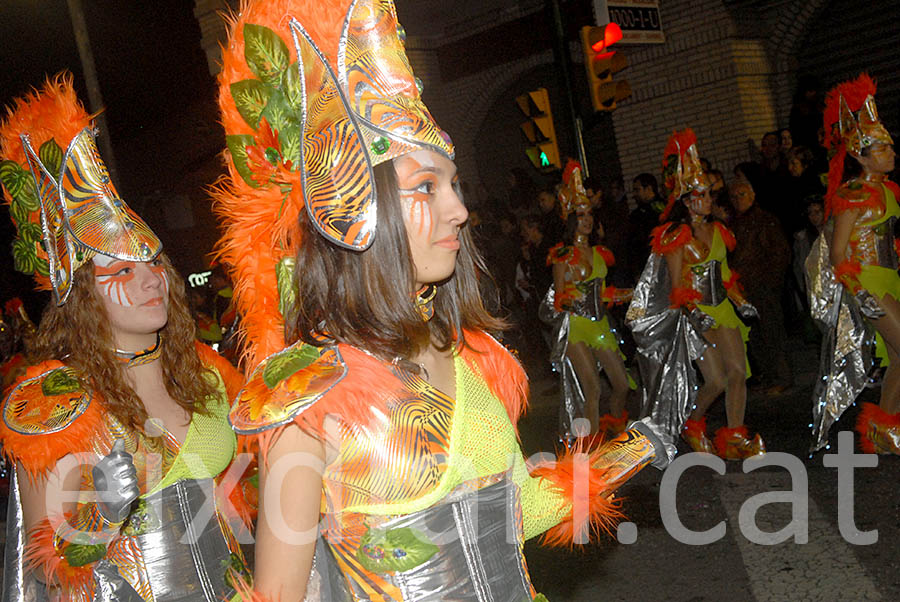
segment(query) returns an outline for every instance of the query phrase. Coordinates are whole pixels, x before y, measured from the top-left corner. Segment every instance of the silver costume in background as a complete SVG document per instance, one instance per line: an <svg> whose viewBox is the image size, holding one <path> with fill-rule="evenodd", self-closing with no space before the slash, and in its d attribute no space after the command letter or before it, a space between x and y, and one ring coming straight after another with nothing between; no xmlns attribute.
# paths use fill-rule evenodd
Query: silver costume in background
<svg viewBox="0 0 900 602"><path fill-rule="evenodd" d="M823 333L820 355L820 368L813 394L811 454L820 450L828 444L829 430L865 387L874 357L875 332L866 317L878 318L880 309L872 296L863 290L856 297L835 279L828 242L834 222L829 222L825 230L815 241L806 262L806 276L811 315Z"/></svg>
<svg viewBox="0 0 900 602"><path fill-rule="evenodd" d="M676 442L695 402L698 386L697 375L692 362L702 355L708 345L687 313L678 308L670 307L669 292L671 288L669 273L665 258L652 252L634 290L633 297L625 316L637 347L639 369L643 380L641 417L663 442L670 458L675 456Z"/></svg>

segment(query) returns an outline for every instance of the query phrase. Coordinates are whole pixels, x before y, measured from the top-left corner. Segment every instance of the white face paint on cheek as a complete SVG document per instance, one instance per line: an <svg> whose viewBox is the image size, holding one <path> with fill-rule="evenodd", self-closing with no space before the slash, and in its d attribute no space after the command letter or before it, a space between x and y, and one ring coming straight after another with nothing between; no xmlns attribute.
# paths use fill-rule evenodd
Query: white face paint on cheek
<svg viewBox="0 0 900 602"><path fill-rule="evenodd" d="M127 285L134 277L133 264L129 262L123 262L117 259L101 254L96 254L93 259L95 266L95 280L101 293L110 299L113 303L125 307L130 307L134 305L127 290ZM124 274L118 273L119 269L132 266L132 271ZM96 273L99 271L110 271L114 273Z"/></svg>

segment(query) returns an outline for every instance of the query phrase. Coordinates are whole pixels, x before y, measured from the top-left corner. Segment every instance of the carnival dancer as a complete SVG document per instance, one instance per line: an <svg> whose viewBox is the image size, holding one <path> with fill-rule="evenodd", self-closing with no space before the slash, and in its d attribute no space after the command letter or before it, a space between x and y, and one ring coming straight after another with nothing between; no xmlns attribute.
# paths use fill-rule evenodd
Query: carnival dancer
<svg viewBox="0 0 900 602"><path fill-rule="evenodd" d="M249 345L248 363L257 365L230 414L237 432L256 435L262 452L254 586L258 595L279 599L375 600L484 599L515 602L536 599L522 555L523 540L546 531L549 543L580 541L589 524L606 524L616 512L610 491L655 455L652 442L636 429L589 455L570 455L529 472L518 445L515 424L525 405L527 381L519 363L486 332L503 326L483 309L477 287L477 269L484 268L472 244L450 140L427 111L405 54L404 37L391 0L247 2L232 24L220 84L220 103L231 152L230 177L217 189L218 207L227 228L220 252L233 269L234 294ZM571 471L574 457L581 457L586 495L574 511Z"/></svg>
<svg viewBox="0 0 900 602"><path fill-rule="evenodd" d="M827 94L824 122L829 160L826 218L831 216L824 235L819 237L807 261L812 314L824 328L820 378L814 393L812 452L827 445L829 428L864 389L873 359L873 343L877 340L875 354L889 364L882 383L880 405L864 403L857 424L862 449L869 453L900 454L900 280L893 227L900 213L900 188L886 177L896 166L892 138L879 119L874 98L877 86L866 73L855 79L838 85Z"/></svg>
<svg viewBox="0 0 900 602"><path fill-rule="evenodd" d="M671 136L664 152L663 167L668 203L651 238L652 254L637 286L627 317L639 349L641 370L646 384L644 409L658 433L670 446L679 432L694 451L716 453L726 459L735 460L766 453L761 435L750 438L744 422L748 368L745 345L749 331L734 310L751 317L755 312L740 292L736 274L728 269L726 254L736 244L733 235L721 222L710 219L711 203L708 180L700 164L694 131L686 129ZM716 431L713 443L706 434L706 411L723 391L725 396L727 424ZM704 383L698 387L691 361L698 363Z"/></svg>
<svg viewBox="0 0 900 602"><path fill-rule="evenodd" d="M551 363L562 379L561 391L563 398L560 413L561 438L570 440L576 434L572 423L581 416L590 422L590 435L617 435L627 429L628 415L625 405L628 391L637 387L625 368L614 323L606 308L610 304L629 301L631 289L618 289L605 283L608 268L615 262L612 252L602 245L589 245L589 238L594 230L594 221L589 201L583 186L580 165L571 159L564 170L560 198L568 216L565 240L550 249L547 260L553 271L554 285L546 300L553 305L555 321L559 323L555 346L551 354ZM598 365L604 370L611 387L608 412L600 415L601 380ZM603 226L598 223L596 227L602 238Z"/></svg>
<svg viewBox="0 0 900 602"><path fill-rule="evenodd" d="M18 233L13 245L16 267L33 274L40 289L51 289L54 297L45 310L28 352L35 364L6 392L0 424L0 444L14 466L7 533L3 600L95 600L218 600L233 594L230 575L242 573L240 549L214 501L215 480L232 461L236 448L235 436L227 421L229 391L240 389L240 375L205 346L194 343L194 329L184 296L184 284L163 253L159 239L118 195L96 147L91 119L75 96L71 76L63 74L17 101L0 127L0 177Z"/></svg>

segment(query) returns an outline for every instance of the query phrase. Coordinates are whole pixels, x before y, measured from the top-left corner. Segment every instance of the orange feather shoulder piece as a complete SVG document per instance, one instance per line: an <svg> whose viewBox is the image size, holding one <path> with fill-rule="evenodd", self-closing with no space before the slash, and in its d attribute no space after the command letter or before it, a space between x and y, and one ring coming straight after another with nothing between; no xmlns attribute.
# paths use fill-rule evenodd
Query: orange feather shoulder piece
<svg viewBox="0 0 900 602"><path fill-rule="evenodd" d="M651 233L651 247L653 252L660 255L664 255L675 251L689 243L693 236L690 226L686 224L677 224L669 222L656 227Z"/></svg>
<svg viewBox="0 0 900 602"><path fill-rule="evenodd" d="M76 452L89 451L92 443L109 439L104 419L105 413L95 393L85 389L72 370L54 359L28 368L23 376L10 388L2 407L3 418L0 422L0 443L9 458L21 464L32 478L45 476L63 456Z"/></svg>

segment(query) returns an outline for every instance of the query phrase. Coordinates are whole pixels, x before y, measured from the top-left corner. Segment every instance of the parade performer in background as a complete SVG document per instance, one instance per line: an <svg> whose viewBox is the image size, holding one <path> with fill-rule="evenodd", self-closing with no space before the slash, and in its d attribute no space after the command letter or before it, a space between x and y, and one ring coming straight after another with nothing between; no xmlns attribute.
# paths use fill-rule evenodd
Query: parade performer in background
<svg viewBox="0 0 900 602"><path fill-rule="evenodd" d="M254 583L257 594L272 599L374 600L487 599L517 602L536 598L522 554L523 540L546 531L549 543L581 542L590 524L606 525L617 512L611 490L655 455L653 443L636 429L591 455L573 453L529 471L518 445L515 423L525 407L528 383L520 364L487 333L504 325L483 310L477 285L477 272L484 269L468 231L451 141L426 110L405 53L403 32L391 0L275 1L246 2L231 26L220 83L220 104L230 152L229 177L217 187L217 206L227 229L220 248L226 264L233 267L234 296L249 346L246 362L255 367L230 416L240 434L256 435L262 453ZM576 456L589 480L575 512L571 472Z"/></svg>
<svg viewBox="0 0 900 602"><path fill-rule="evenodd" d="M631 290L607 286L605 280L609 266L614 264L613 252L601 245L590 246L589 239L594 229L594 218L583 186L580 165L571 159L564 170L560 198L568 216L565 240L550 249L547 260L553 271L554 285L546 300L553 305L554 322L558 322L556 341L551 353L551 364L561 377L562 406L560 410L560 426L562 438L569 441L575 435L573 422L580 417L590 421L590 435L617 435L627 428L628 414L625 405L628 391L637 387L626 370L612 318L606 309L606 305L630 300ZM605 373L612 389L609 401L609 412L600 415L601 380L598 365ZM603 224L596 224L602 239Z"/></svg>
<svg viewBox="0 0 900 602"><path fill-rule="evenodd" d="M3 403L0 436L4 454L14 463L5 556L4 601L47 599L79 601L220 600L234 592L228 581L244 566L232 532L213 503L214 481L233 460L237 441L227 421L228 399L240 386L239 374L209 349L194 342L194 330L185 300L183 282L164 254L159 239L117 194L97 149L91 119L76 98L70 75L61 75L16 102L0 127L0 177L18 235L13 245L16 267L34 275L39 288L53 292L28 352L35 363L8 391Z"/></svg>
<svg viewBox="0 0 900 602"><path fill-rule="evenodd" d="M716 453L725 459L736 460L764 453L765 449L761 436L750 437L744 423L746 400L746 379L749 375L745 346L749 331L734 310L751 317L755 312L740 293L736 274L728 269L726 254L735 244L733 235L721 222L709 219L711 208L708 180L700 165L694 131L686 129L671 136L664 152L663 172L669 203L659 219L664 223L654 230L651 238L652 254L635 290L627 317L639 350L639 362L645 383L644 412L666 443L672 446L679 432L694 451ZM727 424L716 431L713 443L706 434L706 411L724 390ZM691 361L696 362L703 376L703 384L698 388Z"/></svg>
<svg viewBox="0 0 900 602"><path fill-rule="evenodd" d="M900 277L897 273L898 257L894 236L894 225L900 213L900 187L886 178L896 165L893 141L878 116L874 98L877 86L868 75L862 74L857 79L839 84L827 94L824 122L829 160L826 218L831 216L824 235L818 238L807 261L808 287L812 314L824 330L821 358L821 375L814 392L812 452L827 445L829 429L864 388L873 360L873 350L888 366L882 384L880 405L865 403L858 419L861 446L867 453L900 454Z"/></svg>

